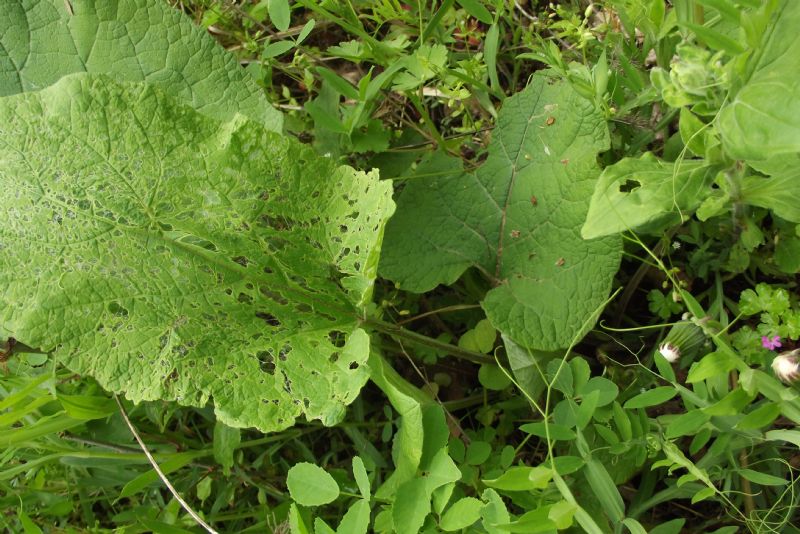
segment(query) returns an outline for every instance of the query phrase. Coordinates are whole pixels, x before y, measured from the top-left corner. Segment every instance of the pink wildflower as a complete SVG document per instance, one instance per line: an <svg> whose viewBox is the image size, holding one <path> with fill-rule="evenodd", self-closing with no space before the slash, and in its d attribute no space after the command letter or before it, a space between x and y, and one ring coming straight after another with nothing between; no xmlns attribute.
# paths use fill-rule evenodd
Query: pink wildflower
<svg viewBox="0 0 800 534"><path fill-rule="evenodd" d="M771 338L767 336L762 336L761 341L763 347L770 350L774 350L778 348L782 347L782 343L780 342L780 338L777 334Z"/></svg>

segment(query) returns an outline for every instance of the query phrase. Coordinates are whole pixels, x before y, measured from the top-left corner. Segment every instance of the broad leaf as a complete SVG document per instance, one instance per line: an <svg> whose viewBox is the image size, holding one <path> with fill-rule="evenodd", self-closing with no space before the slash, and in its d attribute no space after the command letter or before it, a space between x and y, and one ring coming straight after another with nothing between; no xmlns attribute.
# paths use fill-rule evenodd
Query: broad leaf
<svg viewBox="0 0 800 534"><path fill-rule="evenodd" d="M769 30L765 32L761 47L754 57L754 66L747 82L738 92L729 104L720 111L719 128L726 149L733 158L752 160L757 169L761 167L759 163L777 156L800 153L800 72L797 68L797 59L800 54L800 3L794 0L782 0Z"/></svg>
<svg viewBox="0 0 800 534"><path fill-rule="evenodd" d="M66 77L46 90L0 98L0 288L0 332L47 351L76 372L94 376L107 390L124 391L131 400L172 399L187 405L202 406L213 396L219 419L230 426L255 426L265 431L289 427L300 414L334 425L367 379L368 336L358 325L371 294L383 225L392 212L391 184L315 156L312 150L240 117L230 123L219 123L144 84L119 84L105 77L81 74Z"/></svg>
<svg viewBox="0 0 800 534"><path fill-rule="evenodd" d="M608 134L602 117L592 104L575 93L569 83L556 81L545 74L536 74L528 88L504 102L487 160L477 172L461 172L454 160L438 158L416 179L410 181L398 199L398 212L387 227L387 242L381 262L381 274L409 291L422 292L456 281L465 270L473 266L495 283L482 304L493 325L517 343L530 348L549 350L562 348L587 331L592 314L604 302L619 263L621 244L618 236L584 242L579 233L599 171L595 161L598 153L608 147Z"/></svg>
<svg viewBox="0 0 800 534"><path fill-rule="evenodd" d="M296 503L306 506L318 506L333 502L339 495L340 489L334 478L326 471L317 465L306 462L301 462L291 467L287 475L286 484L292 498Z"/></svg>
<svg viewBox="0 0 800 534"><path fill-rule="evenodd" d="M451 505L442 517L439 525L441 529L448 532L459 531L468 527L480 519L483 503L479 500L473 497L463 497Z"/></svg>
<svg viewBox="0 0 800 534"><path fill-rule="evenodd" d="M252 76L239 66L235 58L217 45L212 37L162 0L11 0L3 4L3 14L0 18L0 96L38 90L53 84L65 75L82 72L106 74L119 81L146 81L207 115L226 121L239 112L275 131L281 131L282 115L269 104Z"/></svg>
<svg viewBox="0 0 800 534"><path fill-rule="evenodd" d="M741 199L745 203L769 209L781 218L800 224L800 207L797 200L800 195L800 168L795 168L780 172L773 177L765 178L754 176L746 176L742 182L741 191Z"/></svg>
<svg viewBox="0 0 800 534"><path fill-rule="evenodd" d="M661 161L649 153L639 158L626 158L604 169L599 179L593 195L586 219L581 231L583 238L590 239L627 230L659 231L664 227L679 223L689 217L699 206L703 199L710 191L709 187L715 175L714 169L697 160L686 160L674 163Z"/></svg>

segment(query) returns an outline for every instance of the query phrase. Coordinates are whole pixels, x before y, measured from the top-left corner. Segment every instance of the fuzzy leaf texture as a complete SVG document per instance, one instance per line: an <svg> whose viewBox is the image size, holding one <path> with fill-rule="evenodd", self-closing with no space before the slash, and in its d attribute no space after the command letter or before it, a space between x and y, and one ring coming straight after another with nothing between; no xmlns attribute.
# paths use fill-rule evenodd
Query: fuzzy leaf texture
<svg viewBox="0 0 800 534"><path fill-rule="evenodd" d="M526 89L504 102L486 162L475 172L462 172L456 159L439 157L419 172L421 177L410 180L398 199L397 213L387 226L386 244L381 261L381 274L408 291L425 292L441 284L453 284L469 267L475 267L495 284L481 304L493 325L517 343L532 349L551 350L565 347L591 327L591 315L605 300L620 260L621 242L618 235L587 241L579 235L599 172L596 155L610 146L604 119L591 103L576 94L569 84L539 73Z"/></svg>
<svg viewBox="0 0 800 534"><path fill-rule="evenodd" d="M214 118L226 120L240 113L274 131L281 131L282 115L270 105L250 74L239 67L235 58L223 49L201 28L195 26L190 19L160 0L11 0L3 4L3 14L0 18L0 96L38 90L53 84L65 75L81 72L106 74L120 81L145 81L157 86L170 95Z"/></svg>
<svg viewBox="0 0 800 534"><path fill-rule="evenodd" d="M800 150L800 72L797 67L800 54L800 3L793 0L781 0L764 35L761 46L755 53L749 79L733 98L731 102L720 111L719 126L726 150L734 158L747 160L756 168L768 173L777 166L781 168L791 155L790 167L796 167L800 160L797 155Z"/></svg>
<svg viewBox="0 0 800 534"><path fill-rule="evenodd" d="M371 293L385 221L393 211L390 183L316 156L312 150L240 116L223 124L183 105L147 84L121 84L103 76L79 74L66 77L46 90L0 98L0 329L0 333L47 351L76 372L94 376L107 390L122 391L132 400L174 399L185 405L202 406L213 397L218 418L229 426L254 426L266 432L289 427L300 414L334 425L368 378L369 337L358 325Z"/></svg>

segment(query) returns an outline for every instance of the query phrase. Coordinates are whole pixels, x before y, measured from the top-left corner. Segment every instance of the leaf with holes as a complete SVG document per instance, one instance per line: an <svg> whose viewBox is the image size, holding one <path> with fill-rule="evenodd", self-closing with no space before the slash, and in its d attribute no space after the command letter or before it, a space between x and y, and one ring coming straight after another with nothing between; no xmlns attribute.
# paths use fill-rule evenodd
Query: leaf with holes
<svg viewBox="0 0 800 534"><path fill-rule="evenodd" d="M240 113L274 131L281 131L283 116L268 103L252 76L238 65L235 57L221 48L208 33L165 2L148 0L121 0L89 1L43 0L35 1L11 0L4 4L0 25L0 96L38 90L53 84L65 75L82 72L105 74L119 81L147 82L203 113L220 120L227 120Z"/></svg>
<svg viewBox="0 0 800 534"><path fill-rule="evenodd" d="M232 427L254 426L266 432L289 427L300 414L334 425L368 378L369 338L358 324L370 299L384 223L393 211L390 183L314 155L312 150L240 116L224 124L186 107L147 84L121 84L101 75L72 74L43 91L0 98L0 288L0 333L50 352L77 373L92 375L107 389L124 392L132 400L173 399L185 405L202 406L213 396L218 419Z"/></svg>
<svg viewBox="0 0 800 534"><path fill-rule="evenodd" d="M615 236L586 241L579 235L599 171L596 162L597 153L608 148L608 134L602 115L567 84L540 73L534 76L528 88L504 102L486 162L475 172L461 172L456 161L441 155L419 170L420 178L410 181L399 197L397 214L387 226L386 244L381 261L381 274L412 292L430 291L438 284L452 284L471 266L495 284L481 303L493 325L520 345L541 350L561 349L590 328L592 315L606 297L620 260L621 240Z"/></svg>
<svg viewBox="0 0 800 534"><path fill-rule="evenodd" d="M703 199L711 193L710 186L717 172L716 168L705 164L703 160L684 160L676 162L665 162L648 153L639 158L626 158L604 169L597 183L581 233L584 238L591 239L628 230L636 230L646 232L659 232L664 228L677 224L689 217L699 206Z"/></svg>

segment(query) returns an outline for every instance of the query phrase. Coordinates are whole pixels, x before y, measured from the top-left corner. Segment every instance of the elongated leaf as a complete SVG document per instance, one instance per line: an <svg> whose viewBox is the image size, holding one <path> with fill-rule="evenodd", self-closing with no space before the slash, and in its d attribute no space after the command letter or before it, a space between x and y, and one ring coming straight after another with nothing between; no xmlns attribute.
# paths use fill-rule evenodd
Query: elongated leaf
<svg viewBox="0 0 800 534"><path fill-rule="evenodd" d="M157 86L170 95L214 118L227 121L240 113L263 124L268 130L281 131L282 115L269 104L253 78L237 64L236 59L216 44L213 38L166 2L149 0L37 0L10 0L3 3L3 14L0 18L0 96L38 90L53 84L65 75L82 72L106 74L119 81L145 81Z"/></svg>
<svg viewBox="0 0 800 534"><path fill-rule="evenodd" d="M278 30L285 31L289 28L291 13L288 0L268 0L268 12L271 20Z"/></svg>
<svg viewBox="0 0 800 534"><path fill-rule="evenodd" d="M745 478L760 485L765 485L776 486L785 485L789 482L786 479L748 469L741 469L737 472Z"/></svg>
<svg viewBox="0 0 800 534"><path fill-rule="evenodd" d="M370 487L370 483L363 460L358 456L354 456L352 460L353 474L360 493L364 499L368 501L371 496Z"/></svg>
<svg viewBox="0 0 800 534"><path fill-rule="evenodd" d="M473 17L486 24L492 24L492 17L490 13L483 4L482 0L457 0L457 3L462 7Z"/></svg>
<svg viewBox="0 0 800 534"><path fill-rule="evenodd" d="M545 369L551 360L562 357L560 353L539 351L520 347L504 334L502 338L506 350L510 366L516 381L516 385L521 389L524 395L535 402L539 400L546 387L540 369Z"/></svg>
<svg viewBox="0 0 800 534"><path fill-rule="evenodd" d="M702 201L710 192L709 186L714 178L714 168L704 165L704 161L686 160L679 162L663 162L649 153L637 159L627 158L604 169L596 186L581 234L584 238L588 239L630 230L658 230L686 219L697 209Z"/></svg>
<svg viewBox="0 0 800 534"><path fill-rule="evenodd" d="M119 498L126 498L138 494L150 485L160 481L159 473L152 469L143 473L126 483L120 492ZM181 468L197 458L191 453L177 454L172 458L159 464L159 467L165 476Z"/></svg>
<svg viewBox="0 0 800 534"><path fill-rule="evenodd" d="M131 400L172 399L187 405L203 406L213 395L219 419L231 426L255 426L266 431L289 427L300 413L333 425L367 379L368 336L357 324L370 297L382 228L392 209L389 184L315 156L311 150L241 118L223 125L145 85L119 85L105 77L81 74L67 77L44 91L0 98L0 240L4 251L0 258L0 332L56 354L58 361L80 373L94 376L107 390L124 391Z"/></svg>
<svg viewBox="0 0 800 534"><path fill-rule="evenodd" d="M368 530L370 519L370 510L369 501L364 499L360 499L353 503L345 514L337 529L337 534L366 534Z"/></svg>
<svg viewBox="0 0 800 534"><path fill-rule="evenodd" d="M770 440L781 441L787 441L799 447L800 447L800 431L792 430L784 430L772 430L768 431L765 435L766 439Z"/></svg>
<svg viewBox="0 0 800 534"><path fill-rule="evenodd" d="M592 490L609 518L615 522L619 522L623 519L625 512L624 502L608 472L601 462L591 459L586 462L583 471Z"/></svg>
<svg viewBox="0 0 800 534"><path fill-rule="evenodd" d="M230 468L234 465L234 454L241 441L241 431L237 428L232 428L219 421L215 422L213 436L213 451L215 460L222 466L226 475L230 472Z"/></svg>
<svg viewBox="0 0 800 534"><path fill-rule="evenodd" d="M643 392L633 397L624 403L624 409L631 409L642 408L662 404L677 395L677 390L669 386L661 386Z"/></svg>
<svg viewBox="0 0 800 534"><path fill-rule="evenodd" d="M720 110L719 127L726 150L735 158L758 161L764 161L781 154L795 154L800 151L800 73L797 68L797 58L800 54L800 33L796 32L800 24L800 3L793 0L782 0L770 27L765 33L760 49L755 57L755 65L747 83L741 88L729 104Z"/></svg>
<svg viewBox="0 0 800 534"><path fill-rule="evenodd" d="M398 212L387 227L387 243L381 261L381 273L409 291L422 292L456 281L467 268L475 267L496 284L481 303L493 325L519 345L548 351L562 348L587 331L593 313L605 300L620 259L620 240L616 236L584 242L579 233L597 177L596 155L608 146L608 133L601 114L566 83L557 81L545 74L536 74L527 89L504 101L486 163L475 173L461 172L453 159L438 157L419 173L424 177L410 181L398 199Z"/></svg>
<svg viewBox="0 0 800 534"><path fill-rule="evenodd" d="M701 410L692 410L680 415L671 420L666 429L665 436L668 440L681 436L695 434L711 417Z"/></svg>
<svg viewBox="0 0 800 534"><path fill-rule="evenodd" d="M771 424L780 414L780 406L774 403L767 401L766 403L747 414L737 423L735 428L744 430L751 429L756 429L765 427Z"/></svg>
<svg viewBox="0 0 800 534"><path fill-rule="evenodd" d="M372 351L369 358L369 365L373 382L382 390L401 417L400 427L394 439L392 455L395 465L395 469L385 482L375 491L375 496L380 499L387 499L393 496L401 485L415 477L423 455L424 433L424 405L429 402L418 388L414 387L406 381L377 353Z"/></svg>
<svg viewBox="0 0 800 534"><path fill-rule="evenodd" d="M536 478L540 471L553 472L548 468L540 467L516 466L508 469L495 479L482 481L489 487L509 491L524 491L543 487L540 479ZM545 488L550 477L548 477L544 483Z"/></svg>

